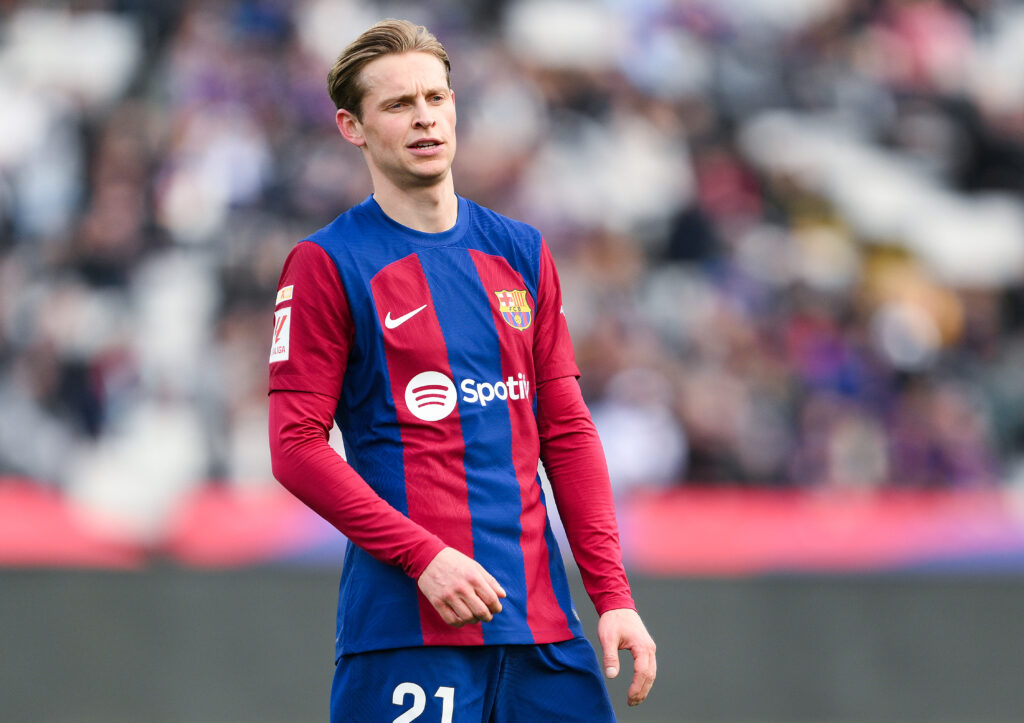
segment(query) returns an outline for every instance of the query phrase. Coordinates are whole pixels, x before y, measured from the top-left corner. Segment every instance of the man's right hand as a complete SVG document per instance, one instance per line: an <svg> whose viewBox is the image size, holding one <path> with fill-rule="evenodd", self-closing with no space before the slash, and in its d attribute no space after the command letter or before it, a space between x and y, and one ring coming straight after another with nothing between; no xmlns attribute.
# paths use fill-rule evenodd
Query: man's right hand
<svg viewBox="0 0 1024 723"><path fill-rule="evenodd" d="M451 547L446 547L439 552L427 566L418 579L417 584L422 593L447 623L455 627L492 620L493 616L503 610L499 599L507 596L498 581L476 561Z"/></svg>

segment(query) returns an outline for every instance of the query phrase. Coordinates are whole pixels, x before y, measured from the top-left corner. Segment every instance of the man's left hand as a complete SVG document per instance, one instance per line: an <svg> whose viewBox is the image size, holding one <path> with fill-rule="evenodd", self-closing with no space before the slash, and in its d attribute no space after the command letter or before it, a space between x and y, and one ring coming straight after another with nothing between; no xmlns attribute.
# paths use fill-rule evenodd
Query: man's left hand
<svg viewBox="0 0 1024 723"><path fill-rule="evenodd" d="M656 646L637 612L631 609L612 609L601 615L598 622L598 637L603 653L603 661L606 677L615 678L619 671L618 650L630 650L634 660L634 675L627 693L627 699L630 706L638 705L646 699L656 677Z"/></svg>

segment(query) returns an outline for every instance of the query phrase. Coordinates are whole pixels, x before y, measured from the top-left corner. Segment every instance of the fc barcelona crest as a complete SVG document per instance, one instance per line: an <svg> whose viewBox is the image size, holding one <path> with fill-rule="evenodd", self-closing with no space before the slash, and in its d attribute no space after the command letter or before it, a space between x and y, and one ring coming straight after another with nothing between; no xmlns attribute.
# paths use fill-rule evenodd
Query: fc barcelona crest
<svg viewBox="0 0 1024 723"><path fill-rule="evenodd" d="M532 322L532 311L528 302L527 292L523 290L504 290L495 292L499 302L499 310L507 324L518 330L526 330Z"/></svg>

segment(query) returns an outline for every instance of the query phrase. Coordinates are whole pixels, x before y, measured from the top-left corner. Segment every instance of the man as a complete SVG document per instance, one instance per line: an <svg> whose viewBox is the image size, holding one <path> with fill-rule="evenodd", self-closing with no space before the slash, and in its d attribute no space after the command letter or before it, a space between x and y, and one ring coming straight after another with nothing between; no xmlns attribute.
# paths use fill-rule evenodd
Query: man
<svg viewBox="0 0 1024 723"><path fill-rule="evenodd" d="M623 569L611 493L601 446L581 395L555 268L539 232L456 195L451 170L456 147L456 115L448 55L426 28L391 19L374 25L344 50L328 76L340 135L362 151L373 184L373 195L294 247L281 274L270 363L270 433L274 473L283 485L349 537L338 605L337 667L330 700L333 721L599 721L615 719L593 650L583 635L548 519L537 469L543 459L584 584L600 616L598 629L606 675L618 674L618 649L631 650L635 673L627 697L633 706L645 700L656 673L655 646L637 614ZM333 420L343 431L347 462L327 444Z"/></svg>

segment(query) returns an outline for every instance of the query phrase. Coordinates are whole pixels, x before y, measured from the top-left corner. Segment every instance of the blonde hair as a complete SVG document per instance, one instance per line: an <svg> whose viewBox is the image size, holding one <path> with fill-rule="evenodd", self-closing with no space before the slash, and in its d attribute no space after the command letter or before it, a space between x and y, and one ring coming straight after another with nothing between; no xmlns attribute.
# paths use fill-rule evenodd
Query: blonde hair
<svg viewBox="0 0 1024 723"><path fill-rule="evenodd" d="M387 19L374 24L345 48L328 73L328 92L337 109L346 109L361 121L361 104L366 91L361 81L361 71L370 62L383 55L411 52L423 52L433 55L443 63L449 88L451 67L448 55L439 41L426 27L417 25L405 20Z"/></svg>

